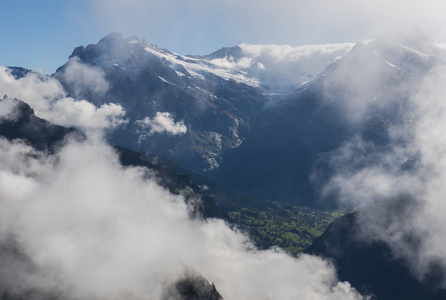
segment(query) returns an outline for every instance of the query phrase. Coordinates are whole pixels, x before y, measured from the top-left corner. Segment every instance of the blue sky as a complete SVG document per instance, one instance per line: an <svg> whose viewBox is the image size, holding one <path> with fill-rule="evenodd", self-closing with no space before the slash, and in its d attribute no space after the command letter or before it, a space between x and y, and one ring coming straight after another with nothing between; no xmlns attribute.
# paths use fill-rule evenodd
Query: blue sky
<svg viewBox="0 0 446 300"><path fill-rule="evenodd" d="M294 46L306 44L314 44L340 42L354 42L371 38L395 28L421 27L428 35L441 42L446 42L446 22L444 16L446 9L446 1L434 0L421 1L417 0L335 0L185 0L40 0L0 0L0 37L2 41L0 49L0 66L20 66L47 73L51 73L64 63L75 47L95 43L112 31L119 31L126 37L134 34L162 47L181 54L207 54L225 46L234 46L242 43L263 44L288 44Z"/></svg>
<svg viewBox="0 0 446 300"><path fill-rule="evenodd" d="M100 26L94 26L94 16L85 1L62 1L48 0L38 1L18 0L5 1L1 0L0 5L1 16L0 21L0 37L3 42L0 51L0 65L7 66L19 66L50 73L64 63L75 47L87 43L95 42L106 30Z"/></svg>

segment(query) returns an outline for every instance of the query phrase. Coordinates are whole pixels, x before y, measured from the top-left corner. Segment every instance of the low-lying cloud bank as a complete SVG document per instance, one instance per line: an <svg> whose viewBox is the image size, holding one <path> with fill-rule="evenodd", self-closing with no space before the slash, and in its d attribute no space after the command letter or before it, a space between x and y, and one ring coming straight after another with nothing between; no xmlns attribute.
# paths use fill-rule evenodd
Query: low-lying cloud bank
<svg viewBox="0 0 446 300"><path fill-rule="evenodd" d="M246 236L230 228L221 220L199 220L190 218L190 209L181 196L174 196L156 184L155 175L146 169L120 166L116 153L101 141L90 139L84 142L69 142L53 157L37 152L25 144L0 139L0 239L3 249L14 249L19 252L1 260L0 284L9 283L10 292L19 294L33 289L71 299L116 299L120 298L147 299L160 299L166 287L190 270L201 274L214 284L225 299L361 299L348 283L337 282L334 266L320 258L304 255L296 259L277 249L260 251L254 248Z"/></svg>

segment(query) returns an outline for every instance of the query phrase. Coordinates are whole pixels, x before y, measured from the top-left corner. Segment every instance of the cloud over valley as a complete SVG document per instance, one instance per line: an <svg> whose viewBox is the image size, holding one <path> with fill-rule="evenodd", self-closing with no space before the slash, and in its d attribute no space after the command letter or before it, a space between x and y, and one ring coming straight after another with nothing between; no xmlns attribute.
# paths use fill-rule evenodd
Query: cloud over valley
<svg viewBox="0 0 446 300"><path fill-rule="evenodd" d="M88 298L111 299L126 297L160 299L166 287L182 276L190 269L215 283L220 293L227 299L272 299L278 296L282 299L360 299L359 295L346 283L337 282L334 267L320 258L303 255L296 259L278 249L257 251L246 236L230 228L221 220L202 220L190 218L190 209L181 196L174 196L156 183L156 175L143 168L121 166L116 153L101 141L90 139L84 142L68 142L57 154L48 156L35 150L21 142L11 142L1 138L0 173L1 200L0 205L0 239L3 248L16 253L1 260L2 268L0 276L3 286L9 282L10 270L18 278L9 292L19 295L35 290L45 294L54 294L70 299Z"/></svg>

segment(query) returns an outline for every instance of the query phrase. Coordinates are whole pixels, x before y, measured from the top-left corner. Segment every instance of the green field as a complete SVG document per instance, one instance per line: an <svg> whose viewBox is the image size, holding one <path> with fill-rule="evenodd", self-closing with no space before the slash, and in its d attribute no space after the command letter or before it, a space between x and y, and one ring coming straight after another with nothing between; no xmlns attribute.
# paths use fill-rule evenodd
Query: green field
<svg viewBox="0 0 446 300"><path fill-rule="evenodd" d="M265 249L274 246L278 246L295 256L309 246L315 238L319 237L333 220L347 213L347 211L339 210L335 211L315 209L274 202L268 209L242 208L240 211L230 212L230 216L233 222L238 225L241 230L246 232L251 236L258 248Z"/></svg>

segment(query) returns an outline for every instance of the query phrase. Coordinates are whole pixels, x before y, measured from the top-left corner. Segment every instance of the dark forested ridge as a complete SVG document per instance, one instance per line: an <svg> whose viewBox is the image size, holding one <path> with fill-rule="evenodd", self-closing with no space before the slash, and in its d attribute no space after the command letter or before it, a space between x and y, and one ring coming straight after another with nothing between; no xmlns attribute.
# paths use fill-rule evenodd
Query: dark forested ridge
<svg viewBox="0 0 446 300"><path fill-rule="evenodd" d="M0 120L0 135L10 140L20 139L25 141L34 147L38 150L48 150L53 151L62 144L65 137L72 136L78 139L82 139L85 138L80 132L73 128L66 128L62 126L56 125L49 122L36 116L33 109L29 105L22 101L15 99L9 99L6 95L2 101L10 101L14 107L11 118L6 117Z"/></svg>
<svg viewBox="0 0 446 300"><path fill-rule="evenodd" d="M359 212L348 214L334 221L320 237L314 240L313 244L305 250L305 253L322 256L332 260L336 267L340 280L349 282L364 295L371 295L372 299L383 300L412 299L430 299L434 300L446 299L446 291L441 284L445 275L439 266L433 265L431 271L422 279L416 277L406 261L394 253L387 243L378 240L372 241L361 236L358 220Z"/></svg>

